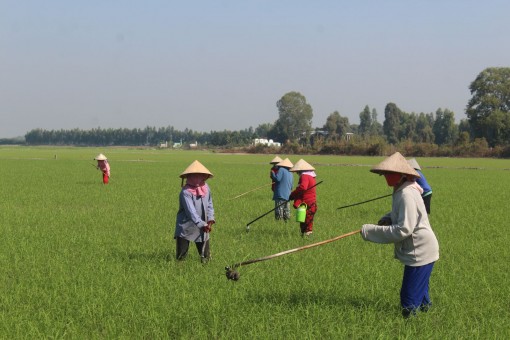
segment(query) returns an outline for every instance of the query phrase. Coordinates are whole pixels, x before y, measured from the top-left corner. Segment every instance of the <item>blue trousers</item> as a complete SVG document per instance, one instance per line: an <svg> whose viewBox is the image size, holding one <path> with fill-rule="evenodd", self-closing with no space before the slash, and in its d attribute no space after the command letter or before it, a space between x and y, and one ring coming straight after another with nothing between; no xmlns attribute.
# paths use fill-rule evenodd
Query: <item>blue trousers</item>
<svg viewBox="0 0 510 340"><path fill-rule="evenodd" d="M429 280L433 268L434 262L423 266L413 267L405 265L401 290L400 292L401 304L404 316L408 316L412 313L414 314L417 309L427 310L431 303L429 293Z"/></svg>

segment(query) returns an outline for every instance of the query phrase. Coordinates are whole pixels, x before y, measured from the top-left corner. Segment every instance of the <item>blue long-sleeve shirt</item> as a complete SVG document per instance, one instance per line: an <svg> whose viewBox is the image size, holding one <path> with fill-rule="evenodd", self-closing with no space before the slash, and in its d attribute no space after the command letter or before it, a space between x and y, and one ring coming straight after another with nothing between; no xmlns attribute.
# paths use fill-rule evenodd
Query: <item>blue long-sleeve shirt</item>
<svg viewBox="0 0 510 340"><path fill-rule="evenodd" d="M421 171L417 169L414 169L420 174L421 178L417 179L416 181L420 186L423 190L422 198L424 196L426 196L432 193L432 189L430 185L428 183L425 177Z"/></svg>
<svg viewBox="0 0 510 340"><path fill-rule="evenodd" d="M293 187L293 176L291 172L287 168L283 167L279 167L279 171L275 174L271 172L271 178L275 183L275 187L273 195L273 200L288 200Z"/></svg>
<svg viewBox="0 0 510 340"><path fill-rule="evenodd" d="M179 196L179 209L176 218L176 224L174 238L180 237L195 242L203 242L209 240L209 233L202 232L200 228L206 226L208 222L214 220L214 211L210 187L206 184L207 188L207 193L204 197L200 196L195 196L185 189L182 189Z"/></svg>

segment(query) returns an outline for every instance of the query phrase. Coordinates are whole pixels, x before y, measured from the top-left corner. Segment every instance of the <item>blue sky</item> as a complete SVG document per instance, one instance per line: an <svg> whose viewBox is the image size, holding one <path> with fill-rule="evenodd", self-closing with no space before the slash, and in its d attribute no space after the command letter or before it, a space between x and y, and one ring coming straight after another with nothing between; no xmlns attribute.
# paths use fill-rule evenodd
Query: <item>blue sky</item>
<svg viewBox="0 0 510 340"><path fill-rule="evenodd" d="M454 110L457 121L465 118L464 109L470 97L469 85L482 70L488 67L509 67L510 1L435 0L337 1L262 0L186 1L157 0L129 1L0 0L0 137L19 137L34 128L54 129L89 128L133 128L173 126L178 129L190 128L197 131L238 130L273 122L279 117L275 102L288 92L297 91L304 95L314 111L313 127L323 126L328 115L335 111L349 118L350 123L358 123L360 113L366 105L377 110L379 121L383 122L385 105L391 101L407 112L434 112L439 108Z"/></svg>

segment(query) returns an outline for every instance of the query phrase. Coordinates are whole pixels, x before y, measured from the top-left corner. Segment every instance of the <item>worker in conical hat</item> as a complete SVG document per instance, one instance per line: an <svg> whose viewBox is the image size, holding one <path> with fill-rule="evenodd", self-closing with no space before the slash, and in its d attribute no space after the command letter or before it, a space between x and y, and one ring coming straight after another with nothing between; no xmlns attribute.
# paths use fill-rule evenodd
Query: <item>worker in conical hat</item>
<svg viewBox="0 0 510 340"><path fill-rule="evenodd" d="M431 211L431 207L432 189L424 175L420 166L418 163L415 158L412 158L407 161L409 165L417 171L420 176L416 181L422 188L423 189L422 198L424 202L427 213L430 215Z"/></svg>
<svg viewBox="0 0 510 340"><path fill-rule="evenodd" d="M298 160L289 171L296 172L299 176L299 180L298 185L294 191L290 195L289 199L294 201L293 206L297 209L302 204L306 204L306 217L304 222L300 222L301 236L311 236L313 232L313 222L316 211L317 213L316 183L316 177L315 168L303 159Z"/></svg>
<svg viewBox="0 0 510 340"><path fill-rule="evenodd" d="M179 198L179 209L177 213L174 237L176 240L176 258L181 261L187 257L190 242L194 242L203 263L208 262L211 257L210 246L210 233L215 222L214 210L210 187L205 182L214 175L203 165L198 160L194 160L180 175L183 182Z"/></svg>
<svg viewBox="0 0 510 340"><path fill-rule="evenodd" d="M275 188L275 184L272 178L273 173L275 175L276 175L278 171L278 168L276 164L282 161L282 160L279 156L275 156L271 161L270 163L272 166L270 171L270 175L269 177L271 178L272 182L271 190L274 192Z"/></svg>
<svg viewBox="0 0 510 340"><path fill-rule="evenodd" d="M290 210L289 197L293 187L293 175L289 170L293 165L289 158L285 159L276 164L277 169L277 173L271 173L271 177L275 186L273 193L273 198L275 205L275 220L282 220L285 222L289 221L291 215Z"/></svg>
<svg viewBox="0 0 510 340"><path fill-rule="evenodd" d="M379 243L394 243L394 256L404 264L404 271L400 296L402 315L406 318L414 314L418 311L427 311L431 305L429 293L429 281L434 264L439 258L439 247L438 242L430 224L424 203L421 197L423 190L415 181L421 176L406 160L400 153L396 152L371 169L370 171L384 176L388 185L393 188L392 211L382 217L377 224L366 224L362 226L361 235L364 240Z"/></svg>
<svg viewBox="0 0 510 340"><path fill-rule="evenodd" d="M107 157L103 154L101 153L98 155L93 159L97 161L97 169L101 170L103 177L103 184L107 184L109 183L110 173L110 166L108 162Z"/></svg>

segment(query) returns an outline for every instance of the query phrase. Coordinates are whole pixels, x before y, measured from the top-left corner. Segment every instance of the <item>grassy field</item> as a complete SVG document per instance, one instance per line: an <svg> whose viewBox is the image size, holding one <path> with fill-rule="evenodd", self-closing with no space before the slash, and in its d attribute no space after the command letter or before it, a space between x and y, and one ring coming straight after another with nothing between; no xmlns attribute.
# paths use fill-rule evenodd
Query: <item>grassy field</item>
<svg viewBox="0 0 510 340"><path fill-rule="evenodd" d="M369 172L369 168L384 157L305 156L306 160L317 168L318 179L325 182L317 188L318 205L313 238L301 239L298 223L277 223L271 214L252 224L250 233L245 232L246 223L274 207L269 186L232 200L237 195L269 182L269 162L275 155L232 155L219 153L119 148L52 148L2 147L0 153L0 338L169 338L176 339L209 338L308 339L373 338L432 339L459 338L502 339L510 337L509 233L507 226L509 219L510 160L478 159L418 158L433 191L431 222L440 244L440 256L431 278L432 310L407 321L402 319L399 306L399 292L403 267L393 256L392 246L365 242L357 235L318 247L240 268L241 279L236 282L226 280L224 267L240 261L257 258L331 238L360 228L362 224L375 222L390 209L390 197L339 211L335 208L391 193L383 178ZM173 233L181 181L178 175L197 158L216 176L208 181L213 194L217 223L211 237L213 260L203 266L193 246L185 262L175 262ZM105 187L92 159L100 152L108 156L112 170L111 183ZM302 157L290 156L292 162Z"/></svg>

